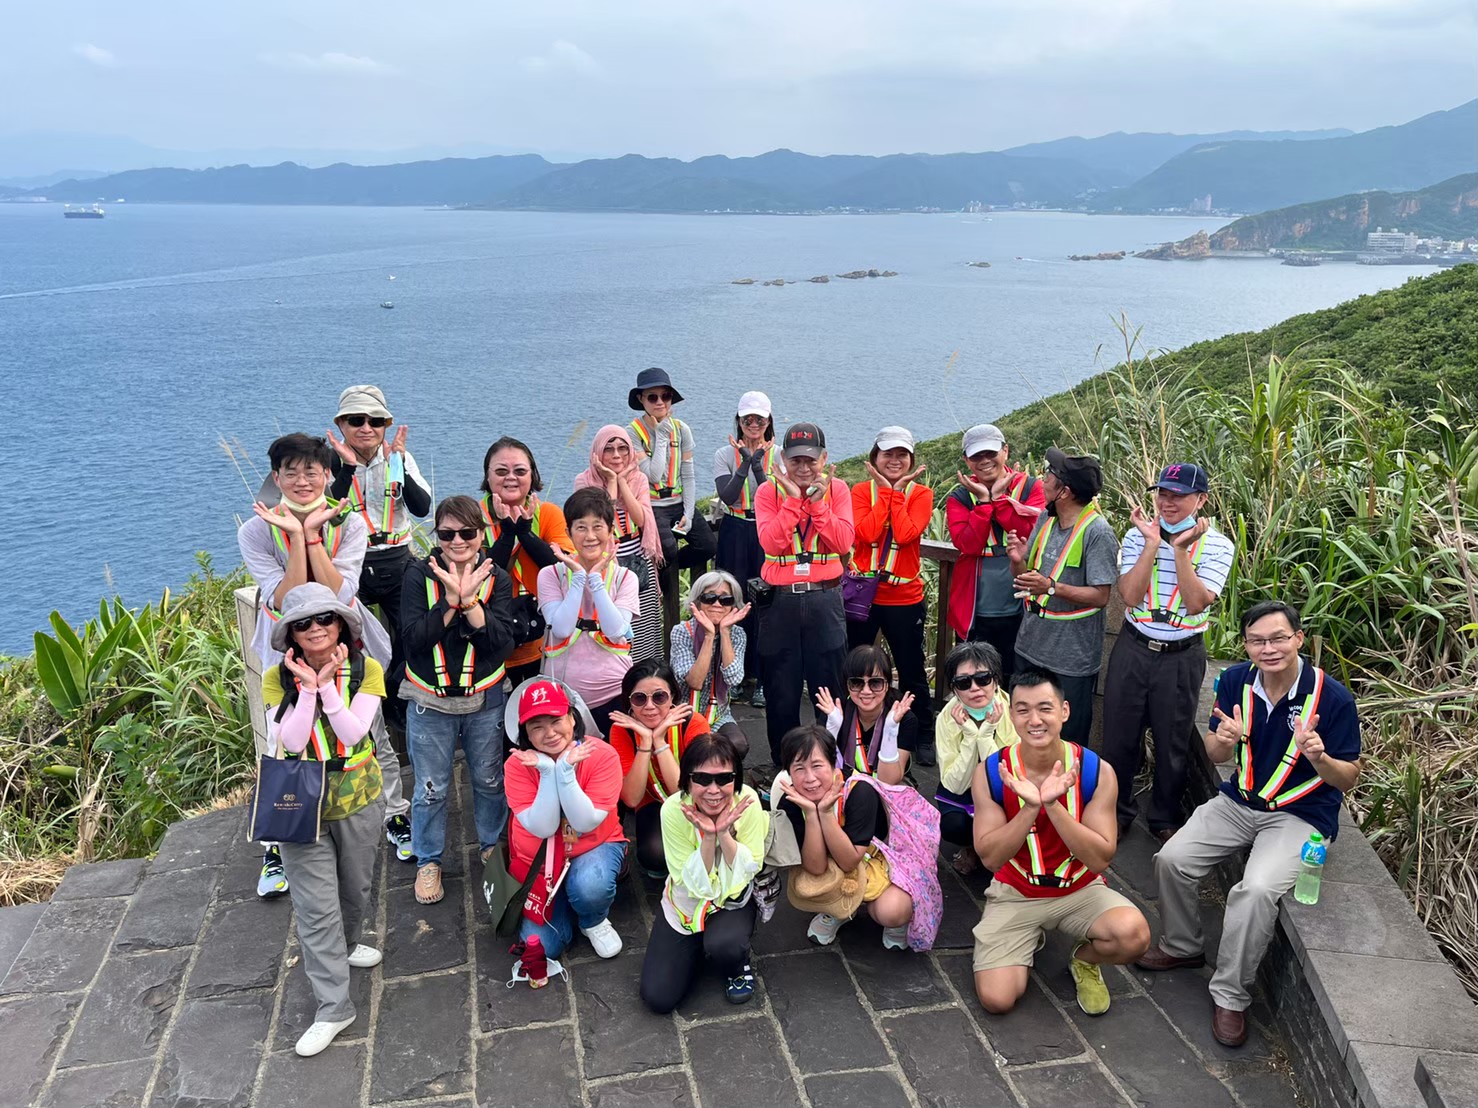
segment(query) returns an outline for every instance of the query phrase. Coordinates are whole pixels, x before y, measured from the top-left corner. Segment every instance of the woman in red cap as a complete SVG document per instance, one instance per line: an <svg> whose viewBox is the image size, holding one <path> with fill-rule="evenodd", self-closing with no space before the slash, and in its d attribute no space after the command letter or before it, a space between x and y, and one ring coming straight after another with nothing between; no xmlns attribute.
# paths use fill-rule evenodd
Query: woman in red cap
<svg viewBox="0 0 1478 1108"><path fill-rule="evenodd" d="M525 906L519 934L525 941L537 935L548 958L557 958L571 943L577 925L602 959L619 954L623 942L607 918L615 893L626 844L617 809L622 780L620 761L612 746L588 734L591 726L584 704L570 688L549 678L536 678L522 685L509 703L507 727L519 740L505 765L505 790L511 814L509 844L510 874L522 882L536 866L540 867Z"/></svg>

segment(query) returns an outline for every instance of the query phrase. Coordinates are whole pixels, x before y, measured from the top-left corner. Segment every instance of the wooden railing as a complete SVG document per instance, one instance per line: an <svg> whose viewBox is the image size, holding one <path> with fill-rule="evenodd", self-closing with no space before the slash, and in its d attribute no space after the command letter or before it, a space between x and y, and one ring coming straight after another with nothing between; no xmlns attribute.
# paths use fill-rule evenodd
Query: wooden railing
<svg viewBox="0 0 1478 1108"><path fill-rule="evenodd" d="M961 553L950 543L926 538L920 542L922 560L936 563L938 567L934 638L932 646L933 672L937 675L943 671L945 658L955 643L956 637L948 622L948 602L953 572ZM934 693L935 707L941 706L948 695L948 691L936 678Z"/></svg>

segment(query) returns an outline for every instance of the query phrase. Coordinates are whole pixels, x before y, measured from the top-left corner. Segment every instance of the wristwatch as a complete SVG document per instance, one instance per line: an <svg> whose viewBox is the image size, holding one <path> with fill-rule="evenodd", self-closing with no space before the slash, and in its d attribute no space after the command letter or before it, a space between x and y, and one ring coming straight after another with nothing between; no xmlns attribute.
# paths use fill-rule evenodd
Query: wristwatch
<svg viewBox="0 0 1478 1108"><path fill-rule="evenodd" d="M1057 583L1053 578L1048 578L1048 587L1045 594L1050 597L1055 596Z"/></svg>

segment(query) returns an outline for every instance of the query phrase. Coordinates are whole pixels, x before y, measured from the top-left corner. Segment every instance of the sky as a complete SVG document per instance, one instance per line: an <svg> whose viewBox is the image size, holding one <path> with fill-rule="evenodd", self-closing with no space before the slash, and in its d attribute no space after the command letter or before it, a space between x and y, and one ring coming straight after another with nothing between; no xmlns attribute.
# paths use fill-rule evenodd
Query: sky
<svg viewBox="0 0 1478 1108"><path fill-rule="evenodd" d="M258 0L250 4L71 0L64 4L7 4L0 50L0 136L49 131L116 136L167 149L525 150L565 156L755 154L781 146L816 154L999 149L1026 142L1123 130L1195 132L1382 126L1457 105L1478 95L1478 6L1470 0L812 0L559 0L527 5L498 0L383 3L379 0Z"/></svg>

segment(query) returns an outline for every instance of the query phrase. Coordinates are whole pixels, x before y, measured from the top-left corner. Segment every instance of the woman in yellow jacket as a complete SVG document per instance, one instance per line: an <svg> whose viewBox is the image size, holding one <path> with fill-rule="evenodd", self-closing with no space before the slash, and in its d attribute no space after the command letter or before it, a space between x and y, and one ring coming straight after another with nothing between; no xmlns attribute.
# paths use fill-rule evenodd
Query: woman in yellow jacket
<svg viewBox="0 0 1478 1108"><path fill-rule="evenodd" d="M1009 694L1000 687L1001 660L994 646L984 641L959 643L947 656L941 676L953 693L936 718L935 735L940 781L934 800L941 812L941 839L960 846L953 860L954 868L963 875L974 871L980 863L973 846L973 803L971 793L971 778L989 755L1018 741L1009 714Z"/></svg>

